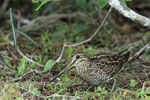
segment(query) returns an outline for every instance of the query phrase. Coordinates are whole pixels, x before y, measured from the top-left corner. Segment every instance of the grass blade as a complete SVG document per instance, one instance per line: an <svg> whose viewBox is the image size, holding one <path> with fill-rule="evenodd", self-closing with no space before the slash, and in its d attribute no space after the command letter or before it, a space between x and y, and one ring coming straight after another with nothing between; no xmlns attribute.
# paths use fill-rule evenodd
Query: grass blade
<svg viewBox="0 0 150 100"><path fill-rule="evenodd" d="M35 45L38 47L40 47L35 41L26 34L24 32L17 30L14 31L24 36L29 40Z"/></svg>
<svg viewBox="0 0 150 100"><path fill-rule="evenodd" d="M12 29L13 37L14 41L14 45L17 51L17 45L16 34L13 22L12 12L12 8L9 9L10 21Z"/></svg>

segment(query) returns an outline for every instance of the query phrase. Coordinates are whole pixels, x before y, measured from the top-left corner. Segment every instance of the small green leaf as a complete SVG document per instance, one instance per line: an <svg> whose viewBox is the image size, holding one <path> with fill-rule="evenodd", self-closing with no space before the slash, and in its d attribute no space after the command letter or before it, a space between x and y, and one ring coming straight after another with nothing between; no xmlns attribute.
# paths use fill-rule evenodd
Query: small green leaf
<svg viewBox="0 0 150 100"><path fill-rule="evenodd" d="M135 87L135 86L137 83L138 82L133 79L130 80L130 85L131 87Z"/></svg>
<svg viewBox="0 0 150 100"><path fill-rule="evenodd" d="M61 93L66 89L63 88L62 89L58 89L60 90L55 94L59 94Z"/></svg>
<svg viewBox="0 0 150 100"><path fill-rule="evenodd" d="M32 91L34 94L39 95L41 94L40 91L39 92L37 88L33 88Z"/></svg>
<svg viewBox="0 0 150 100"><path fill-rule="evenodd" d="M32 41L32 37L31 39L28 35L21 31L17 30L14 31L24 36L29 40L35 45L38 47L40 47L33 39Z"/></svg>
<svg viewBox="0 0 150 100"><path fill-rule="evenodd" d="M17 77L23 74L25 71L27 67L26 62L27 64L27 59L23 57L20 61L18 66L17 69L18 73L16 74L16 78Z"/></svg>
<svg viewBox="0 0 150 100"><path fill-rule="evenodd" d="M70 61L71 60L72 52L73 50L71 46L69 49L68 47L66 51L67 53L67 60Z"/></svg>
<svg viewBox="0 0 150 100"><path fill-rule="evenodd" d="M84 7L86 4L86 0L76 0L76 2L77 6L82 7Z"/></svg>
<svg viewBox="0 0 150 100"><path fill-rule="evenodd" d="M123 5L127 6L126 1L124 0L120 0L120 1Z"/></svg>
<svg viewBox="0 0 150 100"><path fill-rule="evenodd" d="M26 100L24 98L18 97L14 100Z"/></svg>
<svg viewBox="0 0 150 100"><path fill-rule="evenodd" d="M98 4L100 8L104 8L106 5L108 1L109 0L98 0Z"/></svg>
<svg viewBox="0 0 150 100"><path fill-rule="evenodd" d="M97 88L98 91L102 91L102 89L100 86L98 87Z"/></svg>
<svg viewBox="0 0 150 100"><path fill-rule="evenodd" d="M40 9L43 5L50 1L51 0L42 0L41 4L35 9L36 11Z"/></svg>
<svg viewBox="0 0 150 100"><path fill-rule="evenodd" d="M48 60L44 67L44 71L47 71L51 69L56 63L56 61L50 60Z"/></svg>
<svg viewBox="0 0 150 100"><path fill-rule="evenodd" d="M42 0L32 0L32 3L37 3L41 1Z"/></svg>

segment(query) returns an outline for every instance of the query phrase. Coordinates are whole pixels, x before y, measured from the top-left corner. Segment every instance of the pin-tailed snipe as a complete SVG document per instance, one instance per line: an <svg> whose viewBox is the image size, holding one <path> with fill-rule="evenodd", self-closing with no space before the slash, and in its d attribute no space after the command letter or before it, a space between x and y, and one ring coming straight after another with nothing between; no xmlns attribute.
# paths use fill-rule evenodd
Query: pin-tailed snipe
<svg viewBox="0 0 150 100"><path fill-rule="evenodd" d="M71 68L75 67L76 68L76 72L80 78L86 82L91 85L98 85L106 82L112 79L114 75L118 73L122 68L127 61L128 61L130 53L130 51L125 51L127 52L124 52L116 54L102 54L89 57L83 53L76 54L72 59L71 63L55 77L49 82L51 82L53 81L62 74Z"/></svg>

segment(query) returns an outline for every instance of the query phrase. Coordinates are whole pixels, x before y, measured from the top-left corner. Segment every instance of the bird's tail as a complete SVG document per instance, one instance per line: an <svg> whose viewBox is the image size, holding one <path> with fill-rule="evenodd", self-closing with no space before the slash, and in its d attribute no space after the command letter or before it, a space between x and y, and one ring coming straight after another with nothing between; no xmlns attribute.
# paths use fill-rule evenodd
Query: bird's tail
<svg viewBox="0 0 150 100"><path fill-rule="evenodd" d="M131 51L130 50L126 50L126 51L121 52L119 56L120 56L120 61L119 61L122 66L126 63L128 62L130 55Z"/></svg>

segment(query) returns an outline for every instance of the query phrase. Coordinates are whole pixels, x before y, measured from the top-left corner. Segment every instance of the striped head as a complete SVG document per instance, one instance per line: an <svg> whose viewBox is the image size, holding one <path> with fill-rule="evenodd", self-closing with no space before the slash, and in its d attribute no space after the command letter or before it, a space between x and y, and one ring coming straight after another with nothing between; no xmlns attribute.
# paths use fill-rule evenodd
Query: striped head
<svg viewBox="0 0 150 100"><path fill-rule="evenodd" d="M71 63L66 67L58 74L52 79L51 78L50 83L54 81L54 80L60 76L65 72L74 67L76 68L77 72L82 73L80 72L84 70L81 70L84 69L85 71L85 68L86 70L85 65L88 65L88 58L85 54L81 53L79 54L75 54L77 55L73 56Z"/></svg>
<svg viewBox="0 0 150 100"><path fill-rule="evenodd" d="M81 53L78 54L74 55L76 56L73 56L71 63L73 68L74 66L77 70L77 71L81 69L83 69L83 67L85 67L89 66L89 59L85 54Z"/></svg>

